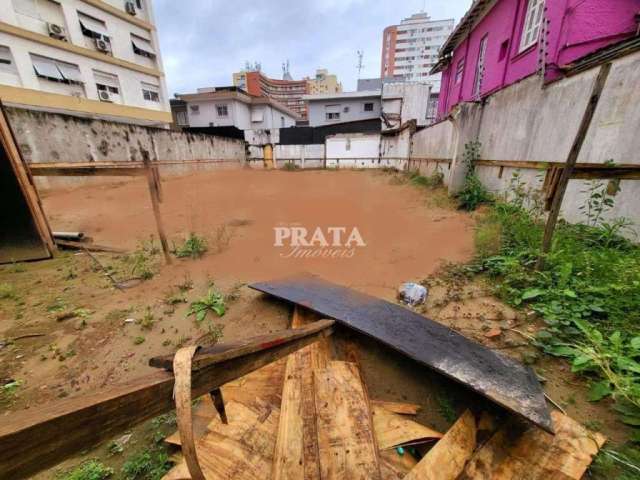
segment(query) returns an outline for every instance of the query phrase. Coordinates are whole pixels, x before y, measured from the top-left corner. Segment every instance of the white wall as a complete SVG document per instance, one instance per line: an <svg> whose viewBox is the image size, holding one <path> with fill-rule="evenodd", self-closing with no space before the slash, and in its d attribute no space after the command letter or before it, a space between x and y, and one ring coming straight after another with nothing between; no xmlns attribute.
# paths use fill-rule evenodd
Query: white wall
<svg viewBox="0 0 640 480"><path fill-rule="evenodd" d="M164 77L155 77L109 63L91 59L71 52L17 37L4 33L0 33L0 45L8 46L15 60L19 78L18 85L26 88L71 94L74 89L69 86L39 78L35 74L29 53L32 53L78 65L84 82L84 96L90 99L99 100L93 74L94 69L107 73L117 75L120 85L122 104L162 111L169 111L169 101ZM82 33L78 18L78 11L104 21L111 38L113 57L143 66L163 70L156 32L150 32L122 19L90 5L80 0L66 0L61 3L63 15L63 25L67 32L68 42L86 48L86 38ZM15 13L12 0L0 0L0 21L31 30L43 34L47 34L46 26L47 14L41 14L39 19ZM134 53L131 41L131 33L150 39L157 56L155 62ZM158 85L160 92L160 102L146 101L142 95L141 82ZM114 5L122 10L124 3L113 1ZM149 0L145 0L150 13L152 8ZM0 83L13 84L4 80L0 75Z"/></svg>
<svg viewBox="0 0 640 480"><path fill-rule="evenodd" d="M378 166L380 153L380 135L376 134L369 135L361 134L341 134L339 135L327 137L325 142L326 150L326 168L374 168Z"/></svg>
<svg viewBox="0 0 640 480"><path fill-rule="evenodd" d="M313 127L325 125L379 118L381 113L381 100L379 96L377 97L351 98L319 100L308 101L308 113L309 125ZM327 105L339 105L340 118L337 120L326 120ZM364 111L364 103L373 103L373 111ZM344 108L348 108L348 112L344 112Z"/></svg>
<svg viewBox="0 0 640 480"><path fill-rule="evenodd" d="M194 127L203 127L234 126L241 130L259 130L280 129L282 123L281 119L284 118L284 128L295 126L296 118L285 112L282 112L270 105L260 104L252 105L236 99L229 98L216 100L187 100L187 107L189 126ZM228 116L218 116L217 105L227 105ZM199 108L196 114L191 107L196 104ZM251 116L254 112L261 113L260 117ZM254 118L261 118L261 121L253 121Z"/></svg>
<svg viewBox="0 0 640 480"><path fill-rule="evenodd" d="M286 163L291 162L300 168L324 168L325 145L321 144L310 144L308 145L276 145L274 149L274 155L279 169Z"/></svg>
<svg viewBox="0 0 640 480"><path fill-rule="evenodd" d="M459 126L470 121L473 116L481 118L477 139L481 142L481 158L495 160L565 162L582 118L598 68L542 87L539 77L533 76L498 92L488 98L481 113L479 104L464 104L468 112L452 121L443 121L414 134L412 157L433 158L456 158L471 137L459 138ZM638 132L640 112L640 52L613 61L612 68L578 159L579 163L602 163L611 160L619 164L640 164L640 136ZM482 166L477 169L481 181L493 192L502 193L507 190L513 173L518 169L523 179L530 187L538 187L545 172L538 170L494 167ZM622 180L621 190L615 197L615 208L608 214L608 218L625 217L635 222L637 230L640 234L640 181ZM588 181L570 180L561 211L563 218L573 222L585 221L580 209L586 200L585 191ZM429 173L415 159L410 164L420 166L423 173ZM429 163L430 169L435 168L435 163Z"/></svg>

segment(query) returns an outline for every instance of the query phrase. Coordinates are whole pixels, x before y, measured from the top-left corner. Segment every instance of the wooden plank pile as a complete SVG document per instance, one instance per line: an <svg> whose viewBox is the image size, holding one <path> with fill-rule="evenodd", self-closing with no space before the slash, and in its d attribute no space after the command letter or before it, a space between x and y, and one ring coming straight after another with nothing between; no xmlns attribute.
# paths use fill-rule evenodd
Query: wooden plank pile
<svg viewBox="0 0 640 480"><path fill-rule="evenodd" d="M418 405L371 400L361 375L356 355L346 355L348 361L334 360L329 337L325 338L222 387L227 423L223 421L210 396L204 396L193 410L193 427L200 466L207 480L222 479L363 479L388 480L405 478L410 480L429 479L580 479L605 440L601 435L590 432L567 416L554 412L555 436L518 419L511 419L499 426L489 414L466 411L444 435L414 421L409 417L418 411ZM191 478L185 462L181 461L165 476L163 480L182 480ZM296 308L292 326L297 329L315 318L313 314ZM171 444L180 445L179 433L175 433L165 440Z"/></svg>

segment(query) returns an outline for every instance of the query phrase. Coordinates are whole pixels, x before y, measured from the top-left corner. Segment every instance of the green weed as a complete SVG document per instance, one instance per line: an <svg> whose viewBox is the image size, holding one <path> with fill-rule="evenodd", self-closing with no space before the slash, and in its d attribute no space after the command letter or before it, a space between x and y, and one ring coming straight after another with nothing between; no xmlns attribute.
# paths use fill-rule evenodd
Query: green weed
<svg viewBox="0 0 640 480"><path fill-rule="evenodd" d="M299 169L300 167L293 162L289 161L288 161L282 166L282 170L289 171L295 171Z"/></svg>
<svg viewBox="0 0 640 480"><path fill-rule="evenodd" d="M0 300L15 300L18 298L17 293L14 286L8 283L0 283Z"/></svg>
<svg viewBox="0 0 640 480"><path fill-rule="evenodd" d="M190 233L189 235L182 245L178 246L174 246L174 254L180 258L189 258L196 259L201 257L208 249L206 240L202 237L199 236L194 233Z"/></svg>
<svg viewBox="0 0 640 480"><path fill-rule="evenodd" d="M153 312L151 308L147 306L145 312L139 322L139 324L141 328L146 330L150 330L152 329L155 322L155 317Z"/></svg>
<svg viewBox="0 0 640 480"><path fill-rule="evenodd" d="M23 383L21 380L14 380L5 384L0 387L0 405L7 406L11 405L15 401L18 396L18 390Z"/></svg>
<svg viewBox="0 0 640 480"><path fill-rule="evenodd" d="M451 424L455 422L457 418L457 414L455 409L449 398L443 394L437 396L438 407L438 411L447 422Z"/></svg>
<svg viewBox="0 0 640 480"><path fill-rule="evenodd" d="M212 287L208 291L207 295L191 303L190 307L187 313L187 316L195 316L197 322L200 323L204 320L209 312L213 312L220 317L224 315L226 310L224 296Z"/></svg>
<svg viewBox="0 0 640 480"><path fill-rule="evenodd" d="M134 346L135 345L139 345L145 342L145 337L141 336L138 336L133 339Z"/></svg>
<svg viewBox="0 0 640 480"><path fill-rule="evenodd" d="M125 480L160 480L171 468L173 464L164 448L150 448L142 451L132 456L125 462L122 468L122 475Z"/></svg>
<svg viewBox="0 0 640 480"><path fill-rule="evenodd" d="M475 170L475 163L480 157L480 142L473 141L465 144L465 150L463 154L463 160L467 165L467 171L462 189L457 193L456 197L458 201L458 208L463 210L472 211L482 204L491 203L493 200L493 196L489 193L480 180Z"/></svg>
<svg viewBox="0 0 640 480"><path fill-rule="evenodd" d="M113 469L106 466L97 460L88 460L70 471L65 473L57 477L61 480L103 480L111 477L114 473Z"/></svg>

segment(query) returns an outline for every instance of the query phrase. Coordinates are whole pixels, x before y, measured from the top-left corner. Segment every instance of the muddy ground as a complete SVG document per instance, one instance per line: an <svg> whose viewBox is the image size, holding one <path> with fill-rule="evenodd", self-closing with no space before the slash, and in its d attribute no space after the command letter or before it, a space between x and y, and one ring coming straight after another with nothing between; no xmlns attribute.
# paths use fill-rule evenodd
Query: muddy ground
<svg viewBox="0 0 640 480"><path fill-rule="evenodd" d="M564 363L541 357L528 345L527 337L535 334L539 320L509 309L491 296L490 285L470 280L445 264L469 261L474 256L474 216L454 209L443 191L416 187L382 172L329 171L302 172L231 170L164 179L163 219L172 243L179 244L190 231L206 237L209 249L201 259L177 259L165 266L159 253L152 256L153 277L123 291L115 289L101 267L111 267L120 281L136 275L128 259L116 254L64 253L49 261L3 266L0 270L0 284L10 284L13 293L0 300L0 379L18 379L20 387L0 404L0 418L63 397L78 395L151 372L147 359L200 339L212 329L225 341L286 328L291 314L288 306L247 289L246 283L307 271L394 302L398 285L405 281L423 281L431 288L428 302L419 311L489 346L533 365L543 379L546 392L575 419L597 427L614 441L624 441L626 434L605 403L586 403L586 386ZM145 182L136 179L129 182L46 192L42 199L53 229L82 231L100 244L134 250L156 233ZM480 399L369 341L361 342L363 373L373 399L414 401L424 406L418 420L443 431L450 424L452 415ZM366 246L356 247L351 258L296 258L289 246L274 247L274 227L292 225L308 228L357 227ZM227 314L199 325L187 315L188 303L204 295L212 284L227 297ZM107 458L105 462L117 465L120 458ZM53 471L38 478L53 478Z"/></svg>

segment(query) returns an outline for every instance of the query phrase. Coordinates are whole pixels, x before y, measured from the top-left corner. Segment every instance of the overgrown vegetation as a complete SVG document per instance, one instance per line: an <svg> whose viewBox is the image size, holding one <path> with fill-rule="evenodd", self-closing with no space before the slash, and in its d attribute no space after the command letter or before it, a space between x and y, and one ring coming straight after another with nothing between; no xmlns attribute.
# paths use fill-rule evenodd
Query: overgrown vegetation
<svg viewBox="0 0 640 480"><path fill-rule="evenodd" d="M418 170L408 172L408 179L411 184L428 188L435 188L443 185L444 175L441 171L437 170L430 176L422 176Z"/></svg>
<svg viewBox="0 0 640 480"><path fill-rule="evenodd" d="M466 172L463 186L461 190L457 193L456 197L458 201L458 208L463 210L472 211L476 209L479 205L492 202L493 197L484 186L478 176L475 169L475 163L480 157L480 151L481 143L477 141L471 141L465 145L465 149L463 153L463 160L466 165Z"/></svg>
<svg viewBox="0 0 640 480"><path fill-rule="evenodd" d="M169 458L166 449L157 447L146 449L130 457L124 464L122 468L122 478L126 480L160 480L172 467L173 463Z"/></svg>
<svg viewBox="0 0 640 480"><path fill-rule="evenodd" d="M176 246L174 243L174 254L180 258L189 258L196 259L201 257L208 249L207 243L205 239L192 232L189 235L182 245Z"/></svg>
<svg viewBox="0 0 640 480"><path fill-rule="evenodd" d="M511 305L533 311L545 322L545 328L537 333L535 343L547 353L569 359L573 372L584 375L592 381L588 400L597 401L609 396L615 400L615 409L620 412L622 421L632 426L640 426L640 247L620 235L631 227L627 219L604 220L614 204L614 197L602 182L592 182L584 193L588 197L583 208L584 224L558 223L551 252L547 255L542 270L535 269L543 234L542 208L539 196L523 188L519 174L515 174L505 200L496 203L481 224L477 233L479 260L473 268L490 276L497 295ZM634 441L640 441L640 434L635 434Z"/></svg>
<svg viewBox="0 0 640 480"><path fill-rule="evenodd" d="M114 470L106 466L97 460L92 459L85 462L68 472L62 474L57 477L61 480L103 480L109 478L114 474Z"/></svg>
<svg viewBox="0 0 640 480"><path fill-rule="evenodd" d="M149 280L156 274L159 269L160 260L159 259L160 250L151 236L150 239L140 243L134 252L119 257L119 262L106 266L108 272L119 279L126 280L132 278L139 278L143 280Z"/></svg>

